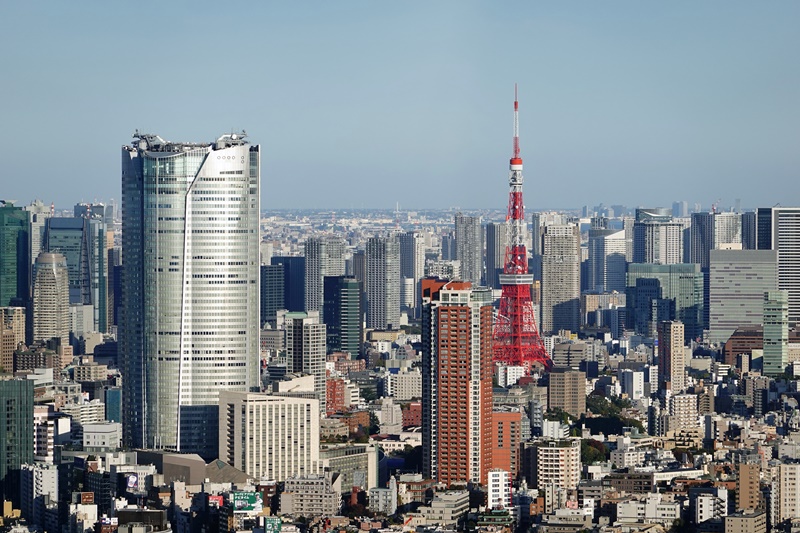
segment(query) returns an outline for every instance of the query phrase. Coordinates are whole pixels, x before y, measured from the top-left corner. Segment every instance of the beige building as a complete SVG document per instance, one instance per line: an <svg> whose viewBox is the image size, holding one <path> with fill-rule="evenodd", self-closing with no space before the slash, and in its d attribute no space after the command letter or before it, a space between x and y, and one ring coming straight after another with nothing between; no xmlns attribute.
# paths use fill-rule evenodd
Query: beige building
<svg viewBox="0 0 800 533"><path fill-rule="evenodd" d="M36 259L33 289L33 341L48 340L52 338L60 338L63 344L68 344L70 328L69 283L66 258L62 254L42 252Z"/></svg>
<svg viewBox="0 0 800 533"><path fill-rule="evenodd" d="M21 307L2 307L0 310L0 366L7 372L13 372L13 356L15 351L20 343L25 341L25 308Z"/></svg>
<svg viewBox="0 0 800 533"><path fill-rule="evenodd" d="M269 394L222 391L220 395L219 422L219 450L220 458L256 479L271 480L281 482L291 477L306 476L318 473L320 469L319 446L320 427L319 422L319 401L315 399L293 397L273 396Z"/></svg>
<svg viewBox="0 0 800 533"><path fill-rule="evenodd" d="M550 381L548 389L548 405L549 409L561 409L573 416L578 417L586 411L586 376L584 372L575 370L563 369L555 369L550 374Z"/></svg>
<svg viewBox="0 0 800 533"><path fill-rule="evenodd" d="M724 529L725 533L767 533L767 517L766 512L762 511L757 512L751 511L746 511L727 516L724 518Z"/></svg>
<svg viewBox="0 0 800 533"><path fill-rule="evenodd" d="M580 452L580 438L573 439L545 439L530 443L526 443L524 451L525 474L529 481L529 486L542 490L549 486L566 489L573 489L577 487L580 480L581 465Z"/></svg>
<svg viewBox="0 0 800 533"><path fill-rule="evenodd" d="M737 510L740 511L749 509L751 510L759 508L761 503L760 476L760 467L756 464L750 464L742 463L738 465L738 473L739 477L737 485Z"/></svg>

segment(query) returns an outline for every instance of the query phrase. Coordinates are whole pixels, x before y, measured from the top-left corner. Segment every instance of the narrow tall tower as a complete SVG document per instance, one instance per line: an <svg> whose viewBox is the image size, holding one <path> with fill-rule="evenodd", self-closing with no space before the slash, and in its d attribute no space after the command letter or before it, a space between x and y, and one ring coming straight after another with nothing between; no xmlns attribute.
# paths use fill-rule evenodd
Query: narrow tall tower
<svg viewBox="0 0 800 533"><path fill-rule="evenodd" d="M531 288L533 281L533 275L528 273L528 264L525 240L525 223L522 187L523 181L519 142L518 103L515 84L513 155L510 162L509 184L510 188L508 211L506 221L508 232L504 272L500 276L502 291L499 313L494 328L494 361L516 366L524 366L530 371L534 364L549 368L551 363L537 329L531 296Z"/></svg>

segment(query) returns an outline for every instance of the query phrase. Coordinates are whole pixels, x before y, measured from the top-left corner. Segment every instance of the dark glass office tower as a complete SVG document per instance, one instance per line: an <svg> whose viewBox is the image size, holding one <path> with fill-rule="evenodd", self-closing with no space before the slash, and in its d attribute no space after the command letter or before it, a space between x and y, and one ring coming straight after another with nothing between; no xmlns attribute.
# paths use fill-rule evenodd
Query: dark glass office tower
<svg viewBox="0 0 800 533"><path fill-rule="evenodd" d="M341 351L350 353L351 357L355 358L359 353L363 340L361 292L361 286L355 277L335 276L324 278L323 320L326 325L326 337L327 348L329 352Z"/></svg>

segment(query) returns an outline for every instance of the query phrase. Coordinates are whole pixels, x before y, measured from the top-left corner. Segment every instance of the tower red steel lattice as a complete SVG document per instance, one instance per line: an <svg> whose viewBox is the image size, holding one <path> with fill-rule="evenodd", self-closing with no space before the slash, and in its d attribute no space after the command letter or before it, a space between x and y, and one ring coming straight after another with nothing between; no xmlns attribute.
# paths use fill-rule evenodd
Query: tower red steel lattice
<svg viewBox="0 0 800 533"><path fill-rule="evenodd" d="M500 276L500 282L502 289L499 310L493 333L493 362L516 366L524 366L529 373L537 364L548 370L552 364L537 329L531 295L533 275L528 273L528 262L525 241L525 223L522 187L523 183L522 168L522 160L520 156L517 90L515 85L513 153L510 163L509 185L510 189L508 211L506 220L508 235L504 271Z"/></svg>

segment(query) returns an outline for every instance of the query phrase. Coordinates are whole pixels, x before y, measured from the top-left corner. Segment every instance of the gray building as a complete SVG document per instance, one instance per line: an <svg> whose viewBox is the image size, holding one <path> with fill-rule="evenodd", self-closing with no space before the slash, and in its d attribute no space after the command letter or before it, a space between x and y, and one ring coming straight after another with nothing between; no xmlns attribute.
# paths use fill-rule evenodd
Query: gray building
<svg viewBox="0 0 800 533"><path fill-rule="evenodd" d="M170 143L155 135L135 133L133 144L122 147L122 238L124 263L123 308L120 353L124 392L124 432L127 446L173 450L198 454L208 459L217 457L218 395L221 390L248 391L259 385L259 203L260 149L237 134L225 134L215 141L203 143Z"/></svg>
<svg viewBox="0 0 800 533"><path fill-rule="evenodd" d="M400 259L399 242L396 236L372 237L367 241L366 252L366 317L367 327L378 329L398 329L400 324Z"/></svg>
<svg viewBox="0 0 800 533"><path fill-rule="evenodd" d="M717 343L725 342L739 326L757 325L762 324L764 292L777 290L777 253L773 250L710 250L709 288L709 341Z"/></svg>
<svg viewBox="0 0 800 533"><path fill-rule="evenodd" d="M636 212L636 217L633 226L633 263L673 264L681 263L683 259L683 233L684 227L683 223L673 220L671 210L666 208L654 208L648 209L638 208Z"/></svg>
<svg viewBox="0 0 800 533"><path fill-rule="evenodd" d="M496 289L501 289L500 276L504 271L505 263L505 259L508 237L508 226L504 223L488 223L486 226L486 285Z"/></svg>
<svg viewBox="0 0 800 533"><path fill-rule="evenodd" d="M108 332L108 257L107 226L101 219L52 217L46 220L44 249L49 252L62 254L66 259L69 277L69 294L70 304L89 305L93 307L93 324L95 331Z"/></svg>
<svg viewBox="0 0 800 533"><path fill-rule="evenodd" d="M578 226L573 224L564 225L549 225L544 227L543 231L541 303L541 323L543 332L557 332L561 330L580 331L580 267L581 263L580 242L580 234Z"/></svg>
<svg viewBox="0 0 800 533"><path fill-rule="evenodd" d="M326 276L341 276L345 274L345 242L340 238L332 236L316 237L307 239L304 246L305 254L305 311L316 311L322 314L323 300L323 281Z"/></svg>
<svg viewBox="0 0 800 533"><path fill-rule="evenodd" d="M462 277L465 281L469 281L475 286L481 285L483 276L483 237L480 217L466 216L458 212L455 216L455 229L456 259L461 261Z"/></svg>
<svg viewBox="0 0 800 533"><path fill-rule="evenodd" d="M789 299L788 290L768 291L764 294L763 321L763 374L769 376L783 374L788 362Z"/></svg>
<svg viewBox="0 0 800 533"><path fill-rule="evenodd" d="M628 326L633 326L638 334L654 337L657 333L657 324L662 321L679 320L684 323L686 338L694 338L703 336L703 276L698 264L674 264L670 265L648 264L628 264L626 296Z"/></svg>

